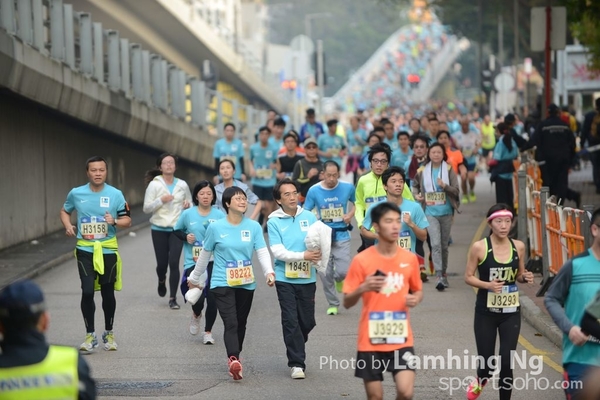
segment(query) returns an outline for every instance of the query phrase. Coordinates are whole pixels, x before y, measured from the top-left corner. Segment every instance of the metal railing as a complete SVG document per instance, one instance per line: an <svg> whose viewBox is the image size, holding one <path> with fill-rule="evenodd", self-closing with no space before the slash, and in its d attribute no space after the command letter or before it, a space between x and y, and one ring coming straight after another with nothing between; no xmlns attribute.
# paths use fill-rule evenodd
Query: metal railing
<svg viewBox="0 0 600 400"><path fill-rule="evenodd" d="M0 0L0 28L45 55L92 79L112 91L160 110L167 114L215 135L221 135L223 124L227 122L235 123L242 137L246 136L248 145L254 142L253 136L261 121L266 121L266 112L224 97L221 92L209 90L201 79L190 75L160 55L144 49L140 44L132 43L126 38L121 38L118 31L104 28L101 23L93 21L89 13L74 11L71 4L63 4L63 0ZM230 112L222 112L225 105L229 105Z"/></svg>

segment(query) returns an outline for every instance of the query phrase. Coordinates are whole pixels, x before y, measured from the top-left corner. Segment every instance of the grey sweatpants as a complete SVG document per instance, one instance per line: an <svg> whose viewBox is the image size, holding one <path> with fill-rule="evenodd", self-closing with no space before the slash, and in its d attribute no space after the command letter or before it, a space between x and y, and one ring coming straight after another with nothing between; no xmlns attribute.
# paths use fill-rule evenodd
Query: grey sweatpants
<svg viewBox="0 0 600 400"><path fill-rule="evenodd" d="M436 271L436 275L440 276L446 273L448 266L448 250L450 234L452 223L452 214L438 217L428 215L426 216L429 226L427 230L431 245L431 254L434 267Z"/></svg>
<svg viewBox="0 0 600 400"><path fill-rule="evenodd" d="M332 245L329 262L325 273L319 273L323 286L326 298L330 307L339 307L340 305L335 286L335 281L340 282L344 280L348 271L351 260L350 251L350 240L343 241L332 242Z"/></svg>

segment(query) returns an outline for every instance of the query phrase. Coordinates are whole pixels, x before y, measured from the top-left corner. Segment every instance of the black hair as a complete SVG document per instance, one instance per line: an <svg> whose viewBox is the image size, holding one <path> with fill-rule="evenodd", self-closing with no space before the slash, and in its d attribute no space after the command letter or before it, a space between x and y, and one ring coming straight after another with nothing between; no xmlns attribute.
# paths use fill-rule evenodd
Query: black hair
<svg viewBox="0 0 600 400"><path fill-rule="evenodd" d="M281 126L285 127L286 125L286 123L284 119L280 117L279 117L275 119L273 123L274 126Z"/></svg>
<svg viewBox="0 0 600 400"><path fill-rule="evenodd" d="M409 121L409 126L411 122L414 121L418 122L420 126L421 124L420 119L415 117L411 118Z"/></svg>
<svg viewBox="0 0 600 400"><path fill-rule="evenodd" d="M323 171L325 171L328 166L332 165L336 168L339 173L340 171L340 166L336 161L330 160L328 160L324 162L323 167Z"/></svg>
<svg viewBox="0 0 600 400"><path fill-rule="evenodd" d="M197 198L199 191L206 187L210 187L213 197L211 202L211 206L215 205L217 196L216 191L213 184L209 181L208 180L204 180L195 184L192 194L192 200L194 205L197 206L199 205L199 202Z"/></svg>
<svg viewBox="0 0 600 400"><path fill-rule="evenodd" d="M309 115L315 115L315 111L314 108L309 108L306 110L306 114Z"/></svg>
<svg viewBox="0 0 600 400"><path fill-rule="evenodd" d="M380 123L382 127L386 125L390 124L394 125L393 124L389 119L385 118L381 120Z"/></svg>
<svg viewBox="0 0 600 400"><path fill-rule="evenodd" d="M439 140L439 138L442 134L446 134L450 140L451 136L450 133L446 130L441 130L437 133L436 138L437 139Z"/></svg>
<svg viewBox="0 0 600 400"><path fill-rule="evenodd" d="M396 136L397 140L401 137L399 136L405 136L410 139L410 134L406 131L399 131Z"/></svg>
<svg viewBox="0 0 600 400"><path fill-rule="evenodd" d="M385 133L385 131L383 127L382 126L378 126L374 128L371 132L371 134L374 134L376 132L380 132Z"/></svg>
<svg viewBox="0 0 600 400"><path fill-rule="evenodd" d="M379 143L374 145L369 149L368 154L368 161L371 162L374 155L378 153L385 153L388 162L390 161L391 157L391 150L389 146L382 143Z"/></svg>
<svg viewBox="0 0 600 400"><path fill-rule="evenodd" d="M156 161L156 166L152 169L147 171L145 175L145 184L147 185L157 176L162 175L161 167L162 161L167 157L171 157L175 160L175 164L177 167L178 157L171 153L166 152L159 155Z"/></svg>
<svg viewBox="0 0 600 400"><path fill-rule="evenodd" d="M597 209L593 211L591 219L591 223L594 224L600 225L600 207L597 208Z"/></svg>
<svg viewBox="0 0 600 400"><path fill-rule="evenodd" d="M229 162L231 165L234 171L236 170L235 164L232 160L228 159L224 159L220 161L218 165L217 171L219 170L221 165L224 163Z"/></svg>
<svg viewBox="0 0 600 400"><path fill-rule="evenodd" d="M294 139L297 145L299 145L299 139L297 135L296 134L290 133L289 132L283 136L283 141L285 142L287 138L291 138L290 137Z"/></svg>
<svg viewBox="0 0 600 400"><path fill-rule="evenodd" d="M406 175L404 169L400 167L396 166L391 166L385 170L381 176L383 185L386 186L388 181L394 174L400 174L402 178L405 182L406 178Z"/></svg>
<svg viewBox="0 0 600 400"><path fill-rule="evenodd" d="M429 148L429 143L430 139L426 136L422 134L416 134L411 137L411 141L410 145L411 149L413 148L416 141L419 140L423 141L426 145L426 148Z"/></svg>
<svg viewBox="0 0 600 400"><path fill-rule="evenodd" d="M9 336L14 336L36 329L39 322L40 318L44 311L39 311L32 314L29 310L23 309L23 311L18 317L14 317L8 316L0 318L0 324L4 329L4 337Z"/></svg>
<svg viewBox="0 0 600 400"><path fill-rule="evenodd" d="M436 118L438 117L429 117L428 120L429 122L433 122L435 121L439 122L440 121Z"/></svg>
<svg viewBox="0 0 600 400"><path fill-rule="evenodd" d="M277 182L273 189L273 196L274 200L279 200L281 199L281 195L280 190L283 185L293 185L296 189L297 193L299 190L299 188L297 183L289 178L285 178Z"/></svg>
<svg viewBox="0 0 600 400"><path fill-rule="evenodd" d="M502 122L497 125L498 132L502 135L501 139L503 143L509 151L512 151L513 146L512 145L511 129L510 128L507 123L503 122Z"/></svg>
<svg viewBox="0 0 600 400"><path fill-rule="evenodd" d="M383 202L371 208L371 216L372 224L379 224L382 217L388 212L392 211L400 215L401 215L399 207L397 205L390 202Z"/></svg>
<svg viewBox="0 0 600 400"><path fill-rule="evenodd" d="M443 161L447 161L447 155L446 150L444 145L438 142L436 142L432 144L428 147L428 151L427 156L430 161L429 153L430 154L431 149L436 148L434 147L439 147L442 149L443 157Z"/></svg>
<svg viewBox="0 0 600 400"><path fill-rule="evenodd" d="M367 138L366 143L369 143L369 140L373 137L377 138L378 142L378 144L381 143L381 138L376 134L372 132L372 133L369 134Z"/></svg>
<svg viewBox="0 0 600 400"><path fill-rule="evenodd" d="M247 198L247 195L244 190L237 186L232 186L230 187L225 189L222 196L222 204L223 210L224 208L227 214L229 211L229 206L231 202L231 199L236 195L241 194L245 197Z"/></svg>
<svg viewBox="0 0 600 400"><path fill-rule="evenodd" d="M89 170L89 164L95 162L104 162L107 169L108 169L107 161L102 157L100 156L93 156L86 160L86 171Z"/></svg>
<svg viewBox="0 0 600 400"><path fill-rule="evenodd" d="M225 128L228 128L226 127L231 126L234 130L235 132L236 128L235 124L234 124L230 122L227 123L225 123L223 128L225 131Z"/></svg>
<svg viewBox="0 0 600 400"><path fill-rule="evenodd" d="M498 203L492 206L491 206L486 215L486 219L488 218L494 213L498 211L507 210L514 213L514 212L513 208L509 205L505 203Z"/></svg>
<svg viewBox="0 0 600 400"><path fill-rule="evenodd" d="M259 134L260 133L264 131L268 131L266 132L271 133L271 129L267 126L261 126L258 130Z"/></svg>

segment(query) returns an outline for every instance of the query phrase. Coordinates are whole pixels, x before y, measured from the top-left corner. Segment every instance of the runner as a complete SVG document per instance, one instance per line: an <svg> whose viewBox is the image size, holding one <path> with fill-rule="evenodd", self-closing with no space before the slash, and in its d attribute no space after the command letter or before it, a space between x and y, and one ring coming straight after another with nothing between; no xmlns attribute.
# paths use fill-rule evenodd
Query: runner
<svg viewBox="0 0 600 400"><path fill-rule="evenodd" d="M483 122L481 126L481 135L482 139L481 146L481 152L482 156L487 164L492 158L493 152L496 145L496 130L494 124L493 124L489 115L485 115Z"/></svg>
<svg viewBox="0 0 600 400"><path fill-rule="evenodd" d="M465 204L476 201L476 196L474 192L477 162L477 156L481 141L480 136L477 132L472 129L468 118L466 116L461 119L461 131L457 132L454 137L458 147L462 152L467 170L467 180L463 180L461 182L462 194L463 192L462 203ZM469 184L467 188L467 181Z"/></svg>
<svg viewBox="0 0 600 400"><path fill-rule="evenodd" d="M216 201L216 194L213 184L205 180L197 183L193 190L192 197L195 207L185 210L175 225L175 233L184 243L184 275L181 281L181 289L183 297L188 289L187 278L193 270L203 245L204 236L208 225L220 219L225 218L225 214L216 207L212 207ZM192 307L192 315L189 327L190 334L195 335L199 333L201 317L205 299L207 303L206 319L203 340L203 344L214 344L214 339L211 332L217 315L217 309L214 297L210 291L205 289L200 298ZM212 259L207 266L208 275L206 286L210 287L210 283L213 266Z"/></svg>
<svg viewBox="0 0 600 400"><path fill-rule="evenodd" d="M233 178L235 171L235 165L229 160L223 160L219 166L219 173L223 181L223 182L215 186L215 189L217 197L216 205L222 212L226 212L222 202L223 194L226 189L233 186L241 188L245 193L249 203L255 206L250 218L250 219L255 220L260 216L260 212L262 208L262 202L246 184Z"/></svg>
<svg viewBox="0 0 600 400"><path fill-rule="evenodd" d="M362 156L364 147L367 143L367 134L365 130L359 127L359 121L358 117L354 116L350 120L350 127L347 131L346 136L349 149L350 149L346 167L346 173L353 173L353 182L355 185L359 178L358 172L360 165L360 160Z"/></svg>
<svg viewBox="0 0 600 400"><path fill-rule="evenodd" d="M296 184L289 179L284 179L276 184L273 190L273 197L281 209L275 210L269 217L268 224L268 233L270 248L275 260L276 288L281 312L281 322L287 357L292 379L305 379L306 357L305 344L312 329L316 326L315 313L316 269L310 264L321 259L321 251L308 251L304 242L310 225L316 222L316 217L312 212L305 210L298 205L298 189Z"/></svg>
<svg viewBox="0 0 600 400"><path fill-rule="evenodd" d="M251 162L250 171L251 180L253 191L262 202L261 212L266 226L266 219L274 208L274 204L272 195L274 186L276 182L276 171L277 149L276 144L269 144L270 130L267 126L259 128L259 142L253 144L250 148L250 158ZM262 221L258 221L262 226Z"/></svg>
<svg viewBox="0 0 600 400"><path fill-rule="evenodd" d="M365 174L369 172L371 168L369 160L369 152L372 147L382 142L381 138L376 134L372 132L367 139L367 145L363 148L363 152L360 159L359 166L357 173L358 177L357 180Z"/></svg>
<svg viewBox="0 0 600 400"><path fill-rule="evenodd" d="M419 264L415 255L401 248L397 244L401 227L401 215L396 204L385 202L373 207L371 212L373 223L380 241L353 258L344 286L344 307L351 308L362 298L363 304L358 330L358 346L355 376L363 379L368 399L383 399L383 372L387 370L393 374L396 387L397 399L413 399L415 373L409 362L414 353L414 338L408 310L419 304L423 299L422 284L419 275Z"/></svg>
<svg viewBox="0 0 600 400"><path fill-rule="evenodd" d="M336 162L340 167L342 164L342 160L345 156L347 147L344 139L336 134L338 121L334 119L327 121L328 132L320 136L317 140L320 157L325 161L331 160Z"/></svg>
<svg viewBox="0 0 600 400"><path fill-rule="evenodd" d="M276 163L277 174L276 176L278 181L292 176L294 168L297 162L305 156L298 152L299 139L296 135L289 133L284 136L284 147L287 151L283 154L279 154Z"/></svg>
<svg viewBox="0 0 600 400"><path fill-rule="evenodd" d="M340 166L332 160L324 162L323 181L309 189L306 198L304 208L309 211L316 209L322 222L331 227L334 232L332 237L331 256L325 274L319 274L323 283L323 287L329 306L327 310L327 315L337 315L340 303L336 293L336 288L340 293L350 262L350 246L351 240L349 231L353 228L351 224L352 216L354 215L355 189L353 185L339 180L340 174ZM350 201L350 207L347 206Z"/></svg>
<svg viewBox="0 0 600 400"><path fill-rule="evenodd" d="M412 183L412 189L415 199L423 205L429 223L428 234L432 260L436 273L436 289L442 291L449 286L446 273L448 266L448 251L453 214L459 208L459 196L458 179L451 166L446 163L447 157L444 146L439 143L434 143L429 148L427 157L429 161L426 165L420 167L415 178Z"/></svg>
<svg viewBox="0 0 600 400"><path fill-rule="evenodd" d="M219 183L219 176L218 178L220 162L227 159L232 161L236 170L234 178L245 182L246 178L244 171L245 166L244 157L244 150L242 141L235 137L236 126L232 123L225 123L223 130L224 137L216 141L213 150L213 157L215 160L215 168L216 170L214 180L215 185Z"/></svg>
<svg viewBox="0 0 600 400"><path fill-rule="evenodd" d="M95 311L94 292L100 290L105 321L105 330L102 336L105 351L117 351L117 344L114 338L113 327L116 305L115 290L120 291L122 287L122 263L119 255L116 234L117 227L126 228L131 225L130 210L121 191L105 183L108 167L105 159L96 155L86 160L86 169L89 183L71 190L59 214L67 237L78 237L75 252L82 290L81 307L86 330L86 338L79 348L83 352L88 353L98 346L98 342L95 331ZM76 227L71 224L71 214L74 210L78 213Z"/></svg>
<svg viewBox="0 0 600 400"><path fill-rule="evenodd" d="M318 156L318 148L317 141L312 137L305 140L304 145L306 156L297 161L292 174L292 180L300 185L299 203L303 204L305 200L309 188L321 181L321 178L323 170L323 163Z"/></svg>
<svg viewBox="0 0 600 400"><path fill-rule="evenodd" d="M385 118L380 121L382 127L384 131L385 136L383 142L389 146L392 151L398 149L399 145L398 140L394 134L394 125L389 119Z"/></svg>
<svg viewBox="0 0 600 400"><path fill-rule="evenodd" d="M507 204L496 204L489 209L486 216L491 232L489 236L474 243L470 249L465 274L465 282L477 289L474 323L474 331L478 355L484 359L477 371L477 380L472 382L467 389L467 400L474 400L478 398L483 388L495 372L490 367L497 363L489 360L495 356L496 338L499 335L500 345L499 399L506 400L511 398L513 374L512 367L512 352L516 349L521 323L519 292L516 282L533 283L533 273L524 269L525 245L520 241L508 238L513 216Z"/></svg>
<svg viewBox="0 0 600 400"><path fill-rule="evenodd" d="M499 123L498 127L501 137L493 152L493 160L490 169L490 181L495 184L496 194L496 203L500 203L514 205L513 175L514 169L513 161L519 154L516 142L512 138L510 128L504 123Z"/></svg>
<svg viewBox="0 0 600 400"><path fill-rule="evenodd" d="M278 150L284 147L284 134L286 123L283 118L279 117L274 120L272 130L272 134L269 138L269 144Z"/></svg>
<svg viewBox="0 0 600 400"><path fill-rule="evenodd" d="M219 313L224 325L224 341L227 353L229 374L236 380L242 379L242 366L239 356L243 346L248 316L249 315L256 286L252 257L255 251L269 287L275 284L275 275L271 265L271 260L260 225L256 222L244 216L248 202L244 189L234 186L226 189L223 194L222 205L228 216L209 224L204 237L203 246L194 269L188 278L188 288L198 287L202 289L207 276L206 271L212 252L214 260L210 289L215 299Z"/></svg>
<svg viewBox="0 0 600 400"><path fill-rule="evenodd" d="M304 143L305 140L310 137L316 139L324 133L323 126L321 123L316 121L315 111L312 107L306 110L306 123L302 125L300 130L299 137L299 143Z"/></svg>
<svg viewBox="0 0 600 400"><path fill-rule="evenodd" d="M413 156L408 160L404 166L404 169L406 173L406 182L408 187L411 187L411 182L415 177L417 170L427 162L427 151L429 147L429 140L426 135L421 134L411 136L411 147L413 151Z"/></svg>
<svg viewBox="0 0 600 400"><path fill-rule="evenodd" d="M467 170L464 164L464 159L461 151L459 150L453 149L452 140L449 132L445 130L441 130L437 135L437 139L438 143L442 144L446 149L447 161L452 167L455 173L456 174L461 176L461 178L466 179L467 174Z"/></svg>
<svg viewBox="0 0 600 400"><path fill-rule="evenodd" d="M413 154L413 151L410 147L410 136L408 132L404 131L400 131L397 135L397 143L398 145L396 149L392 151L392 155L390 165L393 166L397 166L403 168L408 160L410 159Z"/></svg>
<svg viewBox="0 0 600 400"><path fill-rule="evenodd" d="M176 300L176 295L180 277L179 265L183 244L173 233L173 228L180 216L182 211L190 207L192 202L191 193L186 182L175 177L177 157L169 153L163 153L158 157L155 169L147 171L145 179L147 186L144 199L143 212L152 214L150 219L152 240L157 262L156 272L158 276L158 293L160 297L164 297L167 291L166 284L167 269L169 269L169 288L170 292L169 305L171 309L176 310L180 308Z"/></svg>

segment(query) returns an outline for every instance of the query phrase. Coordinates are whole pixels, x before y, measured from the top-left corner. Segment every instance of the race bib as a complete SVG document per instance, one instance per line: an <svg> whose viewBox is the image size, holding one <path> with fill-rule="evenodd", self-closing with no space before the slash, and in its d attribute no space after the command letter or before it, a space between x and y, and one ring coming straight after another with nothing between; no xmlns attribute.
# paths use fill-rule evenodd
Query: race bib
<svg viewBox="0 0 600 400"><path fill-rule="evenodd" d="M409 251L411 250L412 245L410 233L409 231L401 231L399 237L397 241L398 246L399 246Z"/></svg>
<svg viewBox="0 0 600 400"><path fill-rule="evenodd" d="M464 157L471 157L473 154L473 149L471 148L464 148L462 151Z"/></svg>
<svg viewBox="0 0 600 400"><path fill-rule="evenodd" d="M311 278L310 262L306 260L301 261L286 262L285 267L285 277L290 279L307 278Z"/></svg>
<svg viewBox="0 0 600 400"><path fill-rule="evenodd" d="M356 145L351 147L351 153L354 155L361 155L363 150L363 147L359 145Z"/></svg>
<svg viewBox="0 0 600 400"><path fill-rule="evenodd" d="M226 261L227 284L232 287L254 283L253 269L251 260L240 260L236 261Z"/></svg>
<svg viewBox="0 0 600 400"><path fill-rule="evenodd" d="M387 197L385 196L377 196L375 197L367 197L365 200L366 206L367 204L367 209L374 204L379 202L387 200Z"/></svg>
<svg viewBox="0 0 600 400"><path fill-rule="evenodd" d="M506 285L502 287L502 293L495 293L488 290L487 301L487 307L491 309L501 309L497 312L508 313L516 312L520 304L519 299L519 294L518 287L514 284L510 285Z"/></svg>
<svg viewBox="0 0 600 400"><path fill-rule="evenodd" d="M444 192L427 192L425 195L426 205L431 206L441 205L445 205L446 203L446 193Z"/></svg>
<svg viewBox="0 0 600 400"><path fill-rule="evenodd" d="M192 246L192 253L193 261L196 262L199 257L203 245L202 242L196 241L195 241Z"/></svg>
<svg viewBox="0 0 600 400"><path fill-rule="evenodd" d="M339 222L343 221L343 205L339 203L331 203L325 206L321 206L320 211L320 217L323 222Z"/></svg>
<svg viewBox="0 0 600 400"><path fill-rule="evenodd" d="M95 239L99 239L106 238L108 234L108 225L104 218L105 217L97 217L93 216L91 217L82 217L80 220L80 227L79 227L82 238L88 240Z"/></svg>
<svg viewBox="0 0 600 400"><path fill-rule="evenodd" d="M370 312L369 315L368 327L370 343L373 344L398 344L405 343L408 336L408 326L407 315L405 312L387 311L381 312Z"/></svg>
<svg viewBox="0 0 600 400"><path fill-rule="evenodd" d="M341 149L337 148L332 148L328 150L331 153L332 157L338 157L341 151Z"/></svg>
<svg viewBox="0 0 600 400"><path fill-rule="evenodd" d="M260 169L256 169L256 177L259 179L271 179L273 176L273 170L269 168L258 168Z"/></svg>

